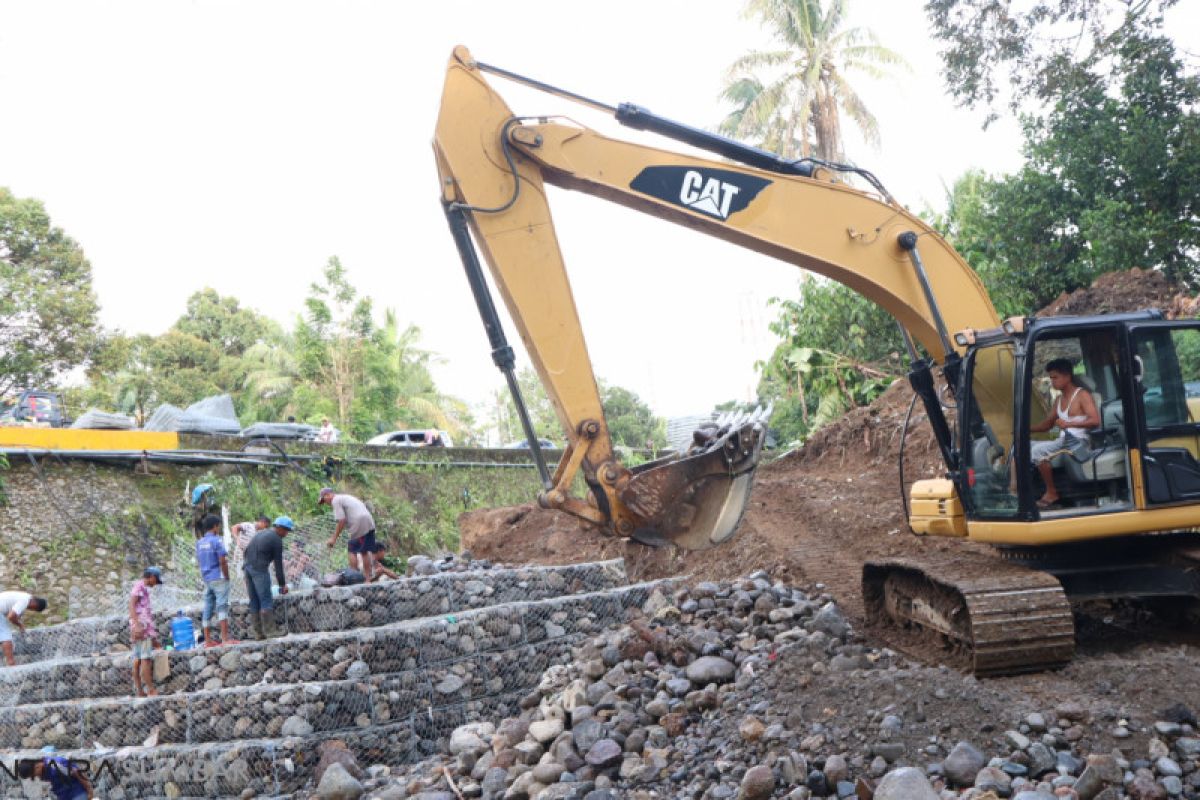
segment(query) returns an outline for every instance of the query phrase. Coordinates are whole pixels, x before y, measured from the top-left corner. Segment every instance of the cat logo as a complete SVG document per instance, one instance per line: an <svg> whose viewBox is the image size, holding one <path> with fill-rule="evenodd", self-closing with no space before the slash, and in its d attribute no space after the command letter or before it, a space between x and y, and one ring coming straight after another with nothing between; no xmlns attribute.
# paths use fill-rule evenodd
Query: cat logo
<svg viewBox="0 0 1200 800"><path fill-rule="evenodd" d="M745 209L771 181L760 177L730 170L677 166L654 166L645 168L630 184L631 189L718 220L726 220L732 215Z"/></svg>
<svg viewBox="0 0 1200 800"><path fill-rule="evenodd" d="M722 181L715 177L706 178L694 169L684 173L679 197L681 202L695 210L723 219L728 217L732 200L740 191L739 186Z"/></svg>

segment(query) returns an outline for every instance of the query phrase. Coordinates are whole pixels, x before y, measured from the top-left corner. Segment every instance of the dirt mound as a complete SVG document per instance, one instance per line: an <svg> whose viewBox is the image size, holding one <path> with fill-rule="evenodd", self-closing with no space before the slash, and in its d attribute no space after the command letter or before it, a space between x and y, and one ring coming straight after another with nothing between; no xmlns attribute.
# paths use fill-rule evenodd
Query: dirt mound
<svg viewBox="0 0 1200 800"><path fill-rule="evenodd" d="M1191 301L1189 297L1181 292L1181 287L1171 282L1160 272L1135 268L1125 272L1112 272L1099 276L1091 286L1069 293L1065 292L1035 315L1040 317L1131 312L1146 309L1160 309L1172 316L1182 315L1169 313L1182 301Z"/></svg>

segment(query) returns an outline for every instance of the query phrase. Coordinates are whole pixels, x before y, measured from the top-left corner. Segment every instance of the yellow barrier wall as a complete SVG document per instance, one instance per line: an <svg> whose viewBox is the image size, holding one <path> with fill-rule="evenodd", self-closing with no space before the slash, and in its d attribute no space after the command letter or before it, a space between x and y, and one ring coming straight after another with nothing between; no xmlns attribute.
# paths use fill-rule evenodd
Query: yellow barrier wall
<svg viewBox="0 0 1200 800"><path fill-rule="evenodd" d="M97 450L101 451L122 450L136 451L149 450L174 450L179 448L179 435L174 432L68 429L9 427L0 427L0 447L23 447L31 449L68 450Z"/></svg>

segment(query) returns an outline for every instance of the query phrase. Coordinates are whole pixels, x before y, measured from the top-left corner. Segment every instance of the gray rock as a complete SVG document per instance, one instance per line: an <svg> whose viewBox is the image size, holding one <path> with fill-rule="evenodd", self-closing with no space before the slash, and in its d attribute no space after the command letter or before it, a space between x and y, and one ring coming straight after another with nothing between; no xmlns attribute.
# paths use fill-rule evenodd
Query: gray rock
<svg viewBox="0 0 1200 800"><path fill-rule="evenodd" d="M957 787L964 787L973 785L977 775L987 762L984 754L968 742L960 741L943 761L943 771L950 784Z"/></svg>
<svg viewBox="0 0 1200 800"><path fill-rule="evenodd" d="M939 800L939 797L921 770L911 767L903 767L888 773L880 781L874 793L874 800Z"/></svg>
<svg viewBox="0 0 1200 800"><path fill-rule="evenodd" d="M704 686L710 683L723 683L732 680L736 672L736 666L728 660L718 656L704 656L697 659L687 666L686 675L689 681L699 686Z"/></svg>
<svg viewBox="0 0 1200 800"><path fill-rule="evenodd" d="M983 767L975 777L974 786L983 791L991 791L1001 796L1006 796L1010 793L1012 778L999 767Z"/></svg>
<svg viewBox="0 0 1200 800"><path fill-rule="evenodd" d="M220 658L218 662L221 668L227 671L233 671L237 670L240 664L240 654L237 650L232 650L223 654Z"/></svg>
<svg viewBox="0 0 1200 800"><path fill-rule="evenodd" d="M364 662L360 660L355 660L349 667L346 673L347 678L354 680L360 680L366 677L370 674L370 667Z"/></svg>
<svg viewBox="0 0 1200 800"><path fill-rule="evenodd" d="M355 778L339 763L335 762L326 769L317 788L317 797L323 800L357 800L365 791L361 783Z"/></svg>
<svg viewBox="0 0 1200 800"><path fill-rule="evenodd" d="M832 637L842 640L849 632L850 626L834 602L829 602L824 605L813 618L812 626L814 630L822 631Z"/></svg>
<svg viewBox="0 0 1200 800"><path fill-rule="evenodd" d="M281 729L282 735L286 737L300 737L309 735L313 732L313 728L311 724L301 717L292 715L285 720Z"/></svg>
<svg viewBox="0 0 1200 800"><path fill-rule="evenodd" d="M594 718L584 720L573 728L572 735L576 749L581 753L587 753L594 744L608 735L607 725Z"/></svg>
<svg viewBox="0 0 1200 800"><path fill-rule="evenodd" d="M1173 776L1178 777L1182 776L1183 772L1179 764L1169 757L1161 757L1155 761L1154 766L1158 774L1165 776Z"/></svg>
<svg viewBox="0 0 1200 800"><path fill-rule="evenodd" d="M834 786L838 783L846 780L849 775L849 769L845 759L841 756L836 754L830 756L826 759L823 771L829 786Z"/></svg>
<svg viewBox="0 0 1200 800"><path fill-rule="evenodd" d="M563 731L564 725L562 719L552 718L550 719L537 721L530 723L529 729L529 733L535 740L544 745L553 740Z"/></svg>
<svg viewBox="0 0 1200 800"><path fill-rule="evenodd" d="M588 749L584 760L590 765L601 769L614 766L623 759L623 751L621 746L611 739L600 739Z"/></svg>
<svg viewBox="0 0 1200 800"><path fill-rule="evenodd" d="M476 733L473 726L461 726L453 731L449 740L448 748L451 755L457 755L464 752L477 753L486 749L487 745Z"/></svg>
<svg viewBox="0 0 1200 800"><path fill-rule="evenodd" d="M1038 777L1055 769L1058 764L1054 752L1040 742L1034 742L1027 750L1030 760L1028 767L1030 776Z"/></svg>
<svg viewBox="0 0 1200 800"><path fill-rule="evenodd" d="M1004 737L1007 743L1013 748L1017 750L1024 750L1030 746L1030 739L1018 731L1010 730L1005 732Z"/></svg>
<svg viewBox="0 0 1200 800"><path fill-rule="evenodd" d="M668 692L677 697L682 697L692 690L692 684L690 680L682 678L674 678L666 682L666 687Z"/></svg>
<svg viewBox="0 0 1200 800"><path fill-rule="evenodd" d="M457 675L452 673L446 675L440 683L435 687L438 692L442 694L452 694L458 691L463 687L464 683L463 679Z"/></svg>

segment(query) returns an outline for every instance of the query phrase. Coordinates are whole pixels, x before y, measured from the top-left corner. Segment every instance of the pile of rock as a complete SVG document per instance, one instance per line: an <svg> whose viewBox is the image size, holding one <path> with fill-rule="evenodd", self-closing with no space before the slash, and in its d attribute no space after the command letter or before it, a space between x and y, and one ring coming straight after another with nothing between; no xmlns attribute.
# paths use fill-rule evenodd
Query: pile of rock
<svg viewBox="0 0 1200 800"><path fill-rule="evenodd" d="M643 619L586 641L571 663L549 668L537 690L522 698L520 716L459 726L450 737L448 751L418 764L390 770L376 764L360 783L365 797L453 800L458 796L499 800L603 800L620 797L757 798L854 798L882 800L1050 800L1057 797L1106 800L1200 797L1200 739L1187 709L1137 735L1150 741L1145 756L1080 752L1098 725L1109 726L1070 702L1045 712L1021 708L1002 693L946 670L912 665L889 651L864 645L820 585L811 593L771 582L763 572L740 581L655 591L643 608ZM967 732L941 714L937 701L979 718L973 742L953 737ZM876 693L880 686L894 687L891 699Z"/></svg>

